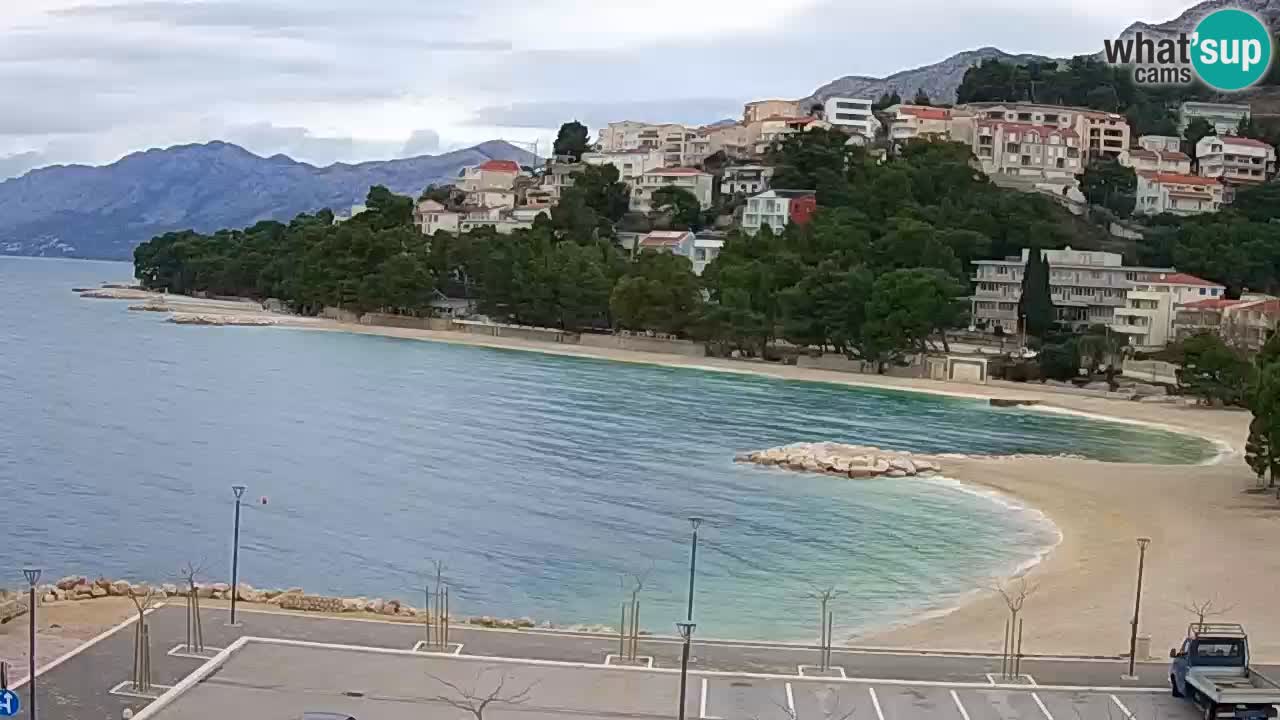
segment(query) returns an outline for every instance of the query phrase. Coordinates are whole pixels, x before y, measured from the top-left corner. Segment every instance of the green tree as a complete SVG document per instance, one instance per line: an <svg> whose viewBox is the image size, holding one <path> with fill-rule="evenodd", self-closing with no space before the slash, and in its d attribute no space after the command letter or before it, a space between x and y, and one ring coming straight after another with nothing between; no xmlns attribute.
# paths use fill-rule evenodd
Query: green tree
<svg viewBox="0 0 1280 720"><path fill-rule="evenodd" d="M568 156L577 161L587 150L589 146L589 131L587 126L575 120L561 125L553 146L553 154L557 156Z"/></svg>
<svg viewBox="0 0 1280 720"><path fill-rule="evenodd" d="M901 103L901 99L896 90L885 91L873 104L872 111L878 111Z"/></svg>
<svg viewBox="0 0 1280 720"><path fill-rule="evenodd" d="M1123 217L1128 217L1134 209L1136 198L1137 176L1132 168L1121 165L1117 160L1101 158L1092 161L1086 166L1082 178L1082 191L1089 203L1105 207Z"/></svg>
<svg viewBox="0 0 1280 720"><path fill-rule="evenodd" d="M673 226L680 229L701 230L703 223L702 209L698 198L690 191L682 187L668 185L653 191L651 202L653 207L660 212L670 214Z"/></svg>
<svg viewBox="0 0 1280 720"><path fill-rule="evenodd" d="M918 88L911 104L928 106L932 104L928 95L923 88Z"/></svg>
<svg viewBox="0 0 1280 720"><path fill-rule="evenodd" d="M1049 279L1051 270L1041 251L1032 247L1025 267L1018 307L1018 313L1026 333L1031 336L1043 339L1055 323L1055 315Z"/></svg>
<svg viewBox="0 0 1280 720"><path fill-rule="evenodd" d="M1240 405L1244 402L1251 379L1251 367L1248 361L1236 351L1226 345L1218 335L1211 333L1201 333L1182 340L1183 366L1177 373L1179 384L1185 393L1197 397L1206 404ZM1280 393L1280 384L1274 389Z"/></svg>
<svg viewBox="0 0 1280 720"><path fill-rule="evenodd" d="M1214 127L1204 118L1194 118L1187 125L1183 131L1183 138L1187 142L1190 149L1189 151L1192 156L1196 156L1196 147L1198 142L1205 136L1216 134Z"/></svg>
<svg viewBox="0 0 1280 720"><path fill-rule="evenodd" d="M1246 461L1261 480L1264 469L1268 476L1268 487L1276 487L1276 471L1280 464L1280 458L1273 450L1280 447L1280 363L1271 362L1259 370L1251 403L1253 415L1246 447Z"/></svg>
<svg viewBox="0 0 1280 720"><path fill-rule="evenodd" d="M1245 447L1245 461L1258 478L1259 486L1266 477L1269 487L1274 487L1276 480L1276 468L1280 463L1280 457L1273 455L1271 440L1273 433L1269 425L1270 418L1264 413L1260 415L1258 409L1254 408L1254 416L1249 425L1249 431Z"/></svg>
<svg viewBox="0 0 1280 720"><path fill-rule="evenodd" d="M702 315L702 298L698 280L692 270L692 265L687 258L669 253L646 250L639 254L613 288L610 299L610 307L615 327L639 331L650 331L672 334L689 334Z"/></svg>
<svg viewBox="0 0 1280 720"><path fill-rule="evenodd" d="M574 175L574 185L565 191L581 193L583 202L600 216L614 223L618 222L627 212L629 207L629 190L627 184L621 181L617 168L611 164L602 165L586 165Z"/></svg>
<svg viewBox="0 0 1280 720"><path fill-rule="evenodd" d="M798 283L782 291L779 296L783 322L783 337L793 344L824 349L831 347L841 354L849 354L855 347L865 321L866 304L870 296L873 278L865 267L842 268L836 260L828 259L809 269Z"/></svg>
<svg viewBox="0 0 1280 720"><path fill-rule="evenodd" d="M1036 358L1040 373L1043 378L1066 381L1078 377L1081 364L1079 342L1077 338L1068 337L1059 342L1047 343L1042 346Z"/></svg>
<svg viewBox="0 0 1280 720"><path fill-rule="evenodd" d="M964 323L965 307L961 300L964 290L950 275L940 269L898 269L884 274L875 280L866 309L866 319L861 336L861 348L870 359L879 363L891 361L906 352L921 353L928 351L930 337L938 335L946 349L946 331Z"/></svg>

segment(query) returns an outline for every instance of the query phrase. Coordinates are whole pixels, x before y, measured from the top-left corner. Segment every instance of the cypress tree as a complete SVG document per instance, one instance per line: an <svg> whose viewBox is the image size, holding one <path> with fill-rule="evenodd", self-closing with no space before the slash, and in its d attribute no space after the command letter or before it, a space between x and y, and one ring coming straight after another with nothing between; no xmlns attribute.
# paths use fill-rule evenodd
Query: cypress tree
<svg viewBox="0 0 1280 720"><path fill-rule="evenodd" d="M1054 310L1049 282L1050 272L1049 265L1038 248L1032 248L1029 254L1029 258L1025 269L1018 309L1027 334L1042 339L1054 322Z"/></svg>

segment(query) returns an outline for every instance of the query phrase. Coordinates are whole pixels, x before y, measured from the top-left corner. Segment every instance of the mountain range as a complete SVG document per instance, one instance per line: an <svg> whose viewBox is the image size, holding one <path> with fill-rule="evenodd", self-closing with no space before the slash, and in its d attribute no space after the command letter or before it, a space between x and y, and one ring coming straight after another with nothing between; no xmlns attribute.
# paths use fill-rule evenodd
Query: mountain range
<svg viewBox="0 0 1280 720"><path fill-rule="evenodd" d="M31 171L20 177L0 182L0 254L111 259L130 259L134 246L164 232L183 229L211 232L223 228L247 226L264 219L287 220L302 212L311 212L327 207L340 213L363 201L371 185L384 185L396 193L416 195L428 184L454 181L462 169L493 159L513 160L525 166L536 161L533 154L500 140L440 155L318 167L280 155L264 158L232 144L220 141L135 152L108 166L53 166Z"/></svg>

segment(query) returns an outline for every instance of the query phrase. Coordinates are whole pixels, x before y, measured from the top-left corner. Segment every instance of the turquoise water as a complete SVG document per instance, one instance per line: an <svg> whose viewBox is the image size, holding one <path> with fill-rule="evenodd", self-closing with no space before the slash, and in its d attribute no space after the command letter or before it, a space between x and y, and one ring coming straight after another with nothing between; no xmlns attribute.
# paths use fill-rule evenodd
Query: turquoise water
<svg viewBox="0 0 1280 720"><path fill-rule="evenodd" d="M0 585L17 585L23 563L37 563L53 576L72 571L165 581L186 561L202 561L218 579L229 576L232 483L247 484L240 576L258 586L302 585L311 592L410 598L432 559L446 561L456 611L576 623L616 623L622 573L648 573L643 599L645 627L667 632L682 615L687 578L689 514L707 517L700 546L696 618L705 636L799 639L815 636L811 582L845 589L834 609L843 631L885 625L941 606L1037 557L1058 536L1038 513L939 481L851 481L734 464L735 453L796 441L833 440L912 450L981 453L1079 453L1112 461L1197 462L1212 450L1205 442L1163 432L1023 410L992 409L981 402L470 347L301 330L174 326L155 313L127 313L124 302L80 300L69 287L129 277L128 265L0 258L0 484L8 504L0 553Z"/></svg>

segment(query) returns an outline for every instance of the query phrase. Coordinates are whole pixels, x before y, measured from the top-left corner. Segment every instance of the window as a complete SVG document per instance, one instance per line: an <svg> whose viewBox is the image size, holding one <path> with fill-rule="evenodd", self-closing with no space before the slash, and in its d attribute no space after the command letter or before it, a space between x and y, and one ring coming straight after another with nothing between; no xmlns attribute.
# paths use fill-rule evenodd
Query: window
<svg viewBox="0 0 1280 720"><path fill-rule="evenodd" d="M695 251L695 259L698 261L704 261L707 259L706 254L706 250L702 248L696 248Z"/></svg>
<svg viewBox="0 0 1280 720"><path fill-rule="evenodd" d="M1219 289L1217 288L1213 288L1210 290L1210 294L1215 297L1219 295Z"/></svg>
<svg viewBox="0 0 1280 720"><path fill-rule="evenodd" d="M1199 289L1199 295L1203 296L1207 294L1207 290L1203 287Z"/></svg>

